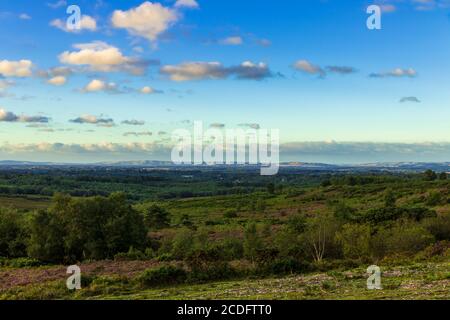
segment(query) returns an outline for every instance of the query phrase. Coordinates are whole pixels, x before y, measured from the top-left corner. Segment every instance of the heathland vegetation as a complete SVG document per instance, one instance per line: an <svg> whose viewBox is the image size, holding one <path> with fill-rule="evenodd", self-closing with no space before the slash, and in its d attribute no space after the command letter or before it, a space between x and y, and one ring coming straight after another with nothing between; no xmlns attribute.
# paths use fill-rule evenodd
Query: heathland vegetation
<svg viewBox="0 0 450 320"><path fill-rule="evenodd" d="M147 170L119 169L113 170L48 169L35 173L25 170L5 170L0 173L0 273L0 298L216 298L317 298L400 297L406 286L414 284L419 292L409 297L441 298L450 296L444 289L450 282L450 188L446 173L385 173L281 172L277 177L260 177L257 171L197 170ZM387 272L386 286L382 292L370 293L365 288L365 268L375 263ZM83 289L75 293L65 289L65 265L78 264L82 268ZM244 284L252 283L258 290L243 294ZM430 286L420 291L424 282Z"/></svg>

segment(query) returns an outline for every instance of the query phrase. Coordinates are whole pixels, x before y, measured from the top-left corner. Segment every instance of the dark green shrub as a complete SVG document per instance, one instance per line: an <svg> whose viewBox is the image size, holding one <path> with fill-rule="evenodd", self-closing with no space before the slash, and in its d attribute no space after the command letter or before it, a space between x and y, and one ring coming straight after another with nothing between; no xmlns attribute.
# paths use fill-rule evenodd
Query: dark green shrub
<svg viewBox="0 0 450 320"><path fill-rule="evenodd" d="M181 268L173 266L163 266L153 269L149 269L140 274L136 279L138 284L143 287L157 287L184 283L187 279L187 275L186 271Z"/></svg>
<svg viewBox="0 0 450 320"><path fill-rule="evenodd" d="M438 217L425 219L423 223L424 228L429 232L439 241L446 240L450 241L450 215L446 214L448 215L443 215Z"/></svg>
<svg viewBox="0 0 450 320"><path fill-rule="evenodd" d="M233 268L226 262L222 262L218 262L212 263L202 268L196 268L192 269L188 276L188 282L193 283L199 283L220 280L226 280L230 279L235 278L239 275L237 271Z"/></svg>
<svg viewBox="0 0 450 320"><path fill-rule="evenodd" d="M434 191L432 192L430 192L426 199L426 205L431 206L435 206L443 203L446 199L442 196L440 192Z"/></svg>
<svg viewBox="0 0 450 320"><path fill-rule="evenodd" d="M343 229L336 234L336 239L341 246L345 258L350 259L358 259L365 258L370 256L371 229L368 225L358 224L346 224L341 228Z"/></svg>
<svg viewBox="0 0 450 320"><path fill-rule="evenodd" d="M26 243L28 237L26 227L27 222L24 220L23 214L19 214L17 211L10 209L6 209L0 208L0 256L11 258L15 258L22 257L26 256Z"/></svg>
<svg viewBox="0 0 450 320"><path fill-rule="evenodd" d="M242 240L234 238L226 238L217 245L221 255L221 259L225 261L229 261L242 259L244 254L244 252Z"/></svg>
<svg viewBox="0 0 450 320"><path fill-rule="evenodd" d="M3 266L15 268L27 268L41 266L42 264L43 263L38 260L29 258L18 258L12 259L0 258L0 266Z"/></svg>
<svg viewBox="0 0 450 320"><path fill-rule="evenodd" d="M142 216L128 204L124 193L114 193L108 197L80 198L75 199L65 195L55 195L51 208L47 211L40 211L34 215L30 224L31 237L28 250L30 256L37 259L48 262L71 262L89 259L98 259L113 258L116 253L128 251L131 246L138 249L144 248L147 241L146 235L147 231L144 225Z"/></svg>
<svg viewBox="0 0 450 320"><path fill-rule="evenodd" d="M292 231L299 234L304 232L306 228L307 224L306 218L304 214L300 213L298 213L288 218L290 219L288 219L287 223L288 228Z"/></svg>
<svg viewBox="0 0 450 320"><path fill-rule="evenodd" d="M377 249L379 255L383 254L387 255L398 254L414 254L424 249L435 241L434 237L426 229L419 225L412 223L399 223L390 229L382 229L372 238L373 247Z"/></svg>
<svg viewBox="0 0 450 320"><path fill-rule="evenodd" d="M170 226L170 215L168 211L161 207L155 204L152 204L152 205L144 210L144 220L145 224L148 228L152 230L156 230L168 227Z"/></svg>
<svg viewBox="0 0 450 320"><path fill-rule="evenodd" d="M129 251L125 253L119 253L115 255L114 256L114 260L117 261L128 261L145 260L152 257L147 257L144 253L139 250L135 249L132 247L130 247Z"/></svg>
<svg viewBox="0 0 450 320"><path fill-rule="evenodd" d="M309 263L305 261L301 262L296 259L289 257L283 258L278 258L265 265L262 271L264 273L275 275L291 274L296 273L303 273L308 271L312 268Z"/></svg>
<svg viewBox="0 0 450 320"><path fill-rule="evenodd" d="M238 216L237 212L234 210L230 209L225 212L223 216L224 216L224 218L230 219L237 218Z"/></svg>

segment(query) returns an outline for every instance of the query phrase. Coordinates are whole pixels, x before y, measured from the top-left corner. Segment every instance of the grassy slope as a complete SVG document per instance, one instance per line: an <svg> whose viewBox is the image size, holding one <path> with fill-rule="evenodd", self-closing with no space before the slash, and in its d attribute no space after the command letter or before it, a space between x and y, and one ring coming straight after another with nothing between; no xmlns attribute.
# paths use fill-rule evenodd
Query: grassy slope
<svg viewBox="0 0 450 320"><path fill-rule="evenodd" d="M64 286L65 270L61 267L61 274L44 282L40 276L36 276L36 281L4 289L0 288L0 298L41 298L158 299L218 299L222 298L233 299L341 299L389 299L426 299L450 298L450 265L448 261L437 263L410 263L404 266L389 268L380 265L385 273L383 279L384 291L370 291L366 290L365 269L360 269L343 272L334 271L324 274L298 275L277 279L247 280L219 282L211 284L182 286L147 290L138 289L129 284L98 285L94 288L90 287L75 294L68 293ZM299 209L309 215L330 211L327 201L344 199L357 210L364 210L382 205L385 189L391 186L390 182L360 186L341 186L302 188L298 194L284 194L272 196L258 194L221 196L165 201L161 202L173 215L174 222L184 214L188 215L197 226L204 225L206 221L213 221L219 224L206 226L211 235L234 231L239 233L247 220L280 224ZM395 184L399 205L408 205L425 202L430 192L437 192L448 197L448 182L421 182L417 186L408 181L403 181ZM0 201L2 205L9 204L18 208L46 206L46 202L41 199L6 198L2 197ZM267 207L263 212L255 212L249 208L249 203L256 201L263 197ZM450 212L450 204L446 201L439 204L429 206L440 214ZM7 272L10 278L20 274L19 270L0 270L0 281L4 281ZM231 209L235 210L239 217L232 219L223 219L223 214ZM127 270L106 273L123 277ZM103 274L100 269L92 275ZM175 232L177 228L172 228L165 231ZM140 272L146 268L138 268ZM33 270L47 269L44 267Z"/></svg>
<svg viewBox="0 0 450 320"><path fill-rule="evenodd" d="M0 289L0 298L5 299L128 299L149 299L153 300L168 299L185 299L189 300L202 299L450 299L450 261L429 263L414 263L407 265L382 268L382 290L368 290L366 286L366 274L364 269L360 268L347 271L334 271L304 275L293 275L281 278L253 279L234 281L219 282L197 285L183 285L171 287L145 290L138 288L131 282L106 281L88 286L75 293L71 293L65 288L63 279L31 284L2 291Z"/></svg>

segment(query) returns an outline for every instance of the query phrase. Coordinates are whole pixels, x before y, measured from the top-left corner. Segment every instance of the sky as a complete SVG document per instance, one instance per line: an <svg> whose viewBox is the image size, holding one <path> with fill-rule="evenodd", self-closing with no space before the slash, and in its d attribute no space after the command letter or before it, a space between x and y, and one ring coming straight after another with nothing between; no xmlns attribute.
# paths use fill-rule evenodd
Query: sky
<svg viewBox="0 0 450 320"><path fill-rule="evenodd" d="M263 128L280 130L281 160L286 161L341 163L408 161L450 161L450 0L278 0L165 0L158 2L127 0L83 0L67 2L63 0L0 1L0 160L83 162L132 160L169 160L172 131L181 128L191 128L194 121L202 121L206 128ZM381 30L367 29L367 7L374 4L381 8ZM70 5L78 5L81 11L80 30L68 29L66 22L71 15L66 11Z"/></svg>

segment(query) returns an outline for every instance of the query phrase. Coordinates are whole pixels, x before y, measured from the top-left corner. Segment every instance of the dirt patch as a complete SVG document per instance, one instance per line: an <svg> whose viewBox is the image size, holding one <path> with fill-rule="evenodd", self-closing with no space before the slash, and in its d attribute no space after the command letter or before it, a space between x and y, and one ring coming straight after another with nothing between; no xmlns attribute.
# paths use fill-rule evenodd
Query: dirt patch
<svg viewBox="0 0 450 320"><path fill-rule="evenodd" d="M0 291L9 289L18 286L23 286L51 281L67 279L68 275L66 274L67 266L53 266L55 267L41 268L33 268L13 269L4 271L0 271ZM132 278L137 274L149 268L157 266L160 262L152 261L101 261L84 264L79 264L82 274L92 276L119 275L123 277Z"/></svg>

